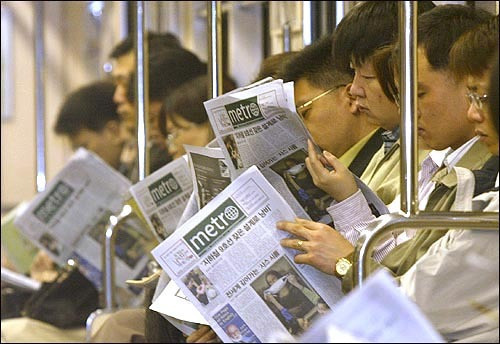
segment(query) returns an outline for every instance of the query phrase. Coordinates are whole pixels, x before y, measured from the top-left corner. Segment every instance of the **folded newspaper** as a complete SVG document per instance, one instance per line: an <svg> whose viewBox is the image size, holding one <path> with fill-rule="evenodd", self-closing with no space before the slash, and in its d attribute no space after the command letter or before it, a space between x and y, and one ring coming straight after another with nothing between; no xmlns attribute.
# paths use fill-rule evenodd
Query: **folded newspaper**
<svg viewBox="0 0 500 344"><path fill-rule="evenodd" d="M316 323L297 341L301 343L343 343L347 342L396 343L411 342L418 343L441 343L445 342L419 308L402 293L395 284L394 278L382 269L368 277L363 288L357 288L337 304L335 308ZM279 337L274 339L279 342Z"/></svg>
<svg viewBox="0 0 500 344"><path fill-rule="evenodd" d="M193 185L190 172L187 161L187 156L183 156L169 163L137 183L130 187L130 192L140 209L152 232L160 242L166 238L175 230L193 189Z"/></svg>
<svg viewBox="0 0 500 344"><path fill-rule="evenodd" d="M216 137L233 175L239 175L251 166L257 166L268 180L285 199L299 217L310 219L325 223L333 222L326 210L332 202L332 198L322 190L314 185L312 177L306 167L304 161L308 154L307 139L314 141L301 118L296 112L294 100L293 82L284 83L280 80L267 81L266 80L203 102ZM363 183L357 178L358 185L377 216L388 212L387 208L369 188L363 187Z"/></svg>
<svg viewBox="0 0 500 344"><path fill-rule="evenodd" d="M309 266L294 264L294 256L298 251L281 248L280 240L288 236L285 232L276 229L276 222L282 220L292 220L297 216L284 199L276 191L256 167L251 167L241 175L193 217L188 220L151 252L163 269L181 289L183 293L199 311L221 339L225 342L266 342L270 336L279 333L291 340L303 332L342 297L340 281Z"/></svg>
<svg viewBox="0 0 500 344"><path fill-rule="evenodd" d="M64 167L47 185L46 189L35 197L24 211L16 217L14 223L28 239L45 252L60 266L64 266L69 258L76 259L82 272L98 288L102 288L102 244L104 240L105 230L111 215L119 213L130 185L129 181L90 151L80 148L70 159ZM123 287L127 287L125 282L130 276L139 277L145 273L148 259L148 253L153 243L151 234L141 226L137 218L133 218L124 223L116 238L116 282Z"/></svg>

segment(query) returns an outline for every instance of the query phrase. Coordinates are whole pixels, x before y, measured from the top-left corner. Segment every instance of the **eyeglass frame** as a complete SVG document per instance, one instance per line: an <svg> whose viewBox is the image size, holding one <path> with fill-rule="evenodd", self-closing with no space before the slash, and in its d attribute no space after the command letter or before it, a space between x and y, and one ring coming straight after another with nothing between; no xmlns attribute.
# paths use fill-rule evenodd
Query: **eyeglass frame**
<svg viewBox="0 0 500 344"><path fill-rule="evenodd" d="M469 103L469 105L474 105L475 109L482 110L483 106L483 103L488 101L488 95L486 94L481 95L477 94L477 92L470 90L467 91L466 97Z"/></svg>
<svg viewBox="0 0 500 344"><path fill-rule="evenodd" d="M348 86L346 84L342 84L333 87L329 89L314 97L310 100L297 107L296 108L296 112L303 118L305 117L299 112L301 111L305 108L309 107L314 102L318 100L324 96L342 87Z"/></svg>

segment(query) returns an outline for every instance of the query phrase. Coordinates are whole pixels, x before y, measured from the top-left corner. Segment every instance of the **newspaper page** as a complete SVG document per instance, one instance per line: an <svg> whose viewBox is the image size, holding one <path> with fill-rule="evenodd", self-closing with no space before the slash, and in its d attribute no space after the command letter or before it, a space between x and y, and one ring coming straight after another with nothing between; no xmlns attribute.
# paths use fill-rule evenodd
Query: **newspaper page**
<svg viewBox="0 0 500 344"><path fill-rule="evenodd" d="M151 230L160 242L166 238L175 230L189 198L193 190L193 185L191 179L191 175L187 161L187 156L185 155L164 166L130 188L130 192L135 200L141 211Z"/></svg>
<svg viewBox="0 0 500 344"><path fill-rule="evenodd" d="M221 148L212 148L184 145L189 159L189 164L193 181L193 187L199 209L202 208L231 183L231 177L229 167L223 154Z"/></svg>
<svg viewBox="0 0 500 344"><path fill-rule="evenodd" d="M339 302L334 309L312 326L297 342L304 343L334 343L348 342L343 340L349 337L357 342L388 343L418 342L423 343L441 343L445 342L417 306L411 301L398 289L392 276L384 270L380 270L367 279L363 288L356 289Z"/></svg>
<svg viewBox="0 0 500 344"><path fill-rule="evenodd" d="M316 187L304 161L307 156L307 139L314 141L295 109L293 87L293 83L285 83L281 80L274 80L254 87L244 88L238 92L232 92L204 102L207 113L216 137L233 174L237 176L251 166L256 165L267 179L286 200L299 217L329 224L333 221L326 211L333 199L322 190ZM376 216L387 212L385 205L381 202L376 202L383 208L375 212ZM369 198L379 199L367 188L361 188L364 194L369 191ZM363 183L357 178L358 184Z"/></svg>
<svg viewBox="0 0 500 344"><path fill-rule="evenodd" d="M151 252L163 269L181 289L183 293L200 312L221 339L225 342L266 342L271 334L280 333L291 340L302 333L342 297L340 281L309 266L295 264L293 260L297 251L282 248L279 241L289 235L276 229L276 222L282 220L292 221L297 215L254 165L242 174L221 193Z"/></svg>
<svg viewBox="0 0 500 344"><path fill-rule="evenodd" d="M38 194L30 203L27 209L15 219L14 223L30 241L42 249L59 265L65 265L68 259L76 259L83 274L98 288L102 288L102 247L106 226L111 215L119 213L130 185L128 180L90 151L80 148L70 159L63 169L47 184L46 190ZM125 280L131 276L140 276L146 271L147 257L151 235L141 227L139 222L131 218L118 233L116 243L116 282L123 287L127 287Z"/></svg>

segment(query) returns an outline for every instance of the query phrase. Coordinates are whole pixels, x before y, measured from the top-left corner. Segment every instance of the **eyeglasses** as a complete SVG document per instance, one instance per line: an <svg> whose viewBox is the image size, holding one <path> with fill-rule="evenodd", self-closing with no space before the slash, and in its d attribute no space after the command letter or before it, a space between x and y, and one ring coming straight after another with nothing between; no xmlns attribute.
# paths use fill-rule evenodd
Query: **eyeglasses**
<svg viewBox="0 0 500 344"><path fill-rule="evenodd" d="M297 107L296 108L297 113L302 117L304 117L302 112L303 112L304 109L307 108L312 105L312 103L318 100L324 96L330 93L339 88L344 87L347 85L338 85L322 93L301 105Z"/></svg>
<svg viewBox="0 0 500 344"><path fill-rule="evenodd" d="M469 90L466 96L469 103L469 104L473 104L476 108L476 109L481 110L483 106L483 102L484 104L488 99L488 95L484 94L480 96L476 92L472 91Z"/></svg>

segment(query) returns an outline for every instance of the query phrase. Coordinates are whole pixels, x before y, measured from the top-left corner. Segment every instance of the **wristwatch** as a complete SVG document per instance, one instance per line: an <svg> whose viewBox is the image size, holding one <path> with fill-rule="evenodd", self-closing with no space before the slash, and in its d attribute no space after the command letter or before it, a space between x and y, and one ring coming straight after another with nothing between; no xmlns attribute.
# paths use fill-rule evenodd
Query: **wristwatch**
<svg viewBox="0 0 500 344"><path fill-rule="evenodd" d="M344 258L340 258L337 262L335 266L335 272L337 276L337 277L342 278L344 277L349 269L352 265L352 264L348 259Z"/></svg>

